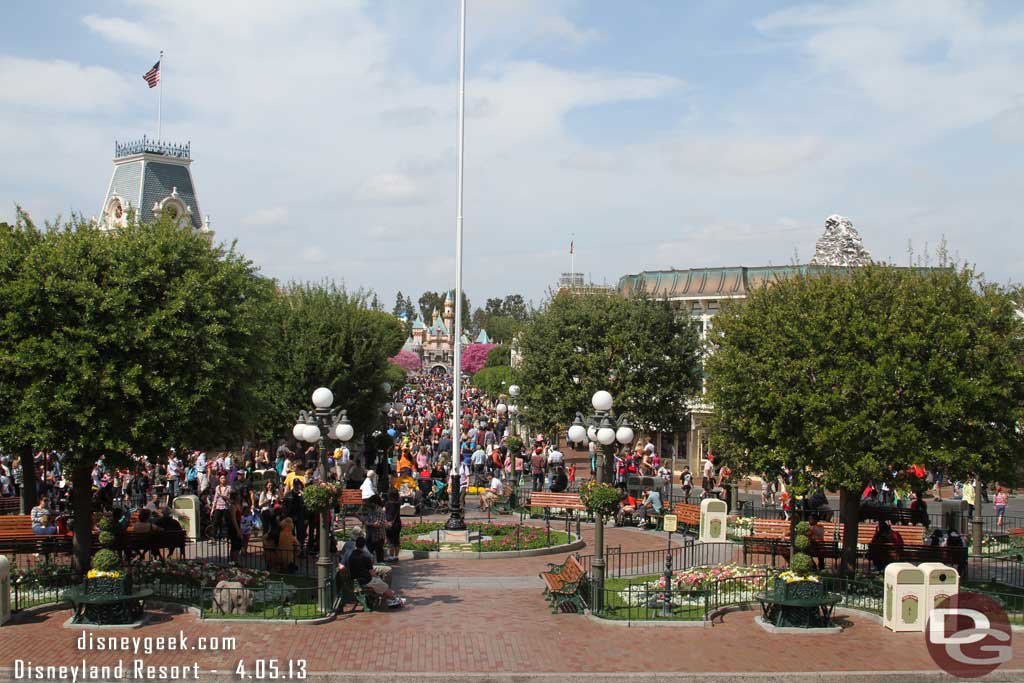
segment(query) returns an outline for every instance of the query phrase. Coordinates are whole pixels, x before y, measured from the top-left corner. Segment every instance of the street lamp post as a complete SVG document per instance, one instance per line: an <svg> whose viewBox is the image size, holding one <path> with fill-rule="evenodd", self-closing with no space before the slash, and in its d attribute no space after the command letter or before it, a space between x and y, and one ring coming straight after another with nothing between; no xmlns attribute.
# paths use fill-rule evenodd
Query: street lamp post
<svg viewBox="0 0 1024 683"><path fill-rule="evenodd" d="M519 406L516 402L521 392L519 385L512 384L509 389L510 402L508 408L510 416L510 428L511 434L516 436L521 439L519 424ZM519 453L509 453L512 458L512 469L509 478L517 487L521 482L515 478L515 466L516 458L522 455L521 448ZM526 471L524 466L522 471Z"/></svg>
<svg viewBox="0 0 1024 683"><path fill-rule="evenodd" d="M315 408L311 411L301 410L296 424L293 429L293 436L304 441L317 444L319 478L323 484L327 484L327 461L325 445L325 439L329 438L343 442L351 441L354 431L349 421L345 410L337 410L331 407L334 399L333 393L327 387L320 387L313 392L312 399ZM333 607L333 596L330 588L332 571L334 563L329 556L330 509L320 512L319 545L319 554L317 562L318 593L320 597L320 608L325 614Z"/></svg>
<svg viewBox="0 0 1024 683"><path fill-rule="evenodd" d="M612 414L613 399L609 392L602 390L595 393L592 398L593 413L589 419L589 425L585 425L583 415L578 413L568 432L569 440L576 443L582 443L592 439L601 445L601 455L597 459L596 482L599 486L604 483L604 472L610 455L614 453L615 444L627 445L634 440L634 432L628 418L624 415L615 420ZM604 541L604 518L598 513L595 517L595 548L592 566L594 589L592 595L592 610L600 611L603 601L603 590L605 574Z"/></svg>

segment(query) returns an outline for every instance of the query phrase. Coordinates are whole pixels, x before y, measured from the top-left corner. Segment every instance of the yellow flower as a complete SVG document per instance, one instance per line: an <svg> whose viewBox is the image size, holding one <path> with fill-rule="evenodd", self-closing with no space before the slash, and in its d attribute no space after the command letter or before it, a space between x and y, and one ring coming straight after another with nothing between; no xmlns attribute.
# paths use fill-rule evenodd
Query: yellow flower
<svg viewBox="0 0 1024 683"><path fill-rule="evenodd" d="M87 572L87 578L91 579L100 578L108 578L119 579L123 575L118 571L104 571L92 569Z"/></svg>

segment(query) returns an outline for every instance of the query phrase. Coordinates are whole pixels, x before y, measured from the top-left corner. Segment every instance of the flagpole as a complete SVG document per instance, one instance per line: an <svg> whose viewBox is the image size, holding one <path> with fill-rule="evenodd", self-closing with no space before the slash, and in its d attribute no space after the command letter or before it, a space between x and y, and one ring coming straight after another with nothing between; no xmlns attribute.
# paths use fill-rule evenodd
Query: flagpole
<svg viewBox="0 0 1024 683"><path fill-rule="evenodd" d="M570 276L573 283L575 279L574 258L574 232L572 234L570 249L571 264L570 265Z"/></svg>
<svg viewBox="0 0 1024 683"><path fill-rule="evenodd" d="M466 0L460 0L459 61L458 114L457 207L455 254L455 288L454 297L455 315L453 335L453 406L452 423L451 516L445 526L451 530L462 530L466 528L460 502L461 426L461 346L462 324L462 269L464 134L465 53Z"/></svg>
<svg viewBox="0 0 1024 683"><path fill-rule="evenodd" d="M161 141L162 129L162 98L164 75L164 67L163 63L164 55L164 51L160 50L160 57L158 62L159 66L159 84L158 107L158 130L157 141Z"/></svg>

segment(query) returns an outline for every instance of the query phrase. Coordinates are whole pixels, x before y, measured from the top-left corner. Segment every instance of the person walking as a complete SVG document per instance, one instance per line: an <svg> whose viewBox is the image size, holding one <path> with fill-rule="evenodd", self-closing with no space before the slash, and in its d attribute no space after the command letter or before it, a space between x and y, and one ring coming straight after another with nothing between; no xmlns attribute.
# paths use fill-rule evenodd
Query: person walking
<svg viewBox="0 0 1024 683"><path fill-rule="evenodd" d="M538 492L543 490L545 474L546 461L543 454L543 447L537 446L534 450L534 452L530 459L530 470L532 478L532 488L533 492Z"/></svg>
<svg viewBox="0 0 1024 683"><path fill-rule="evenodd" d="M976 498L975 495L974 478L972 474L963 485L962 490L962 501L967 504L968 514L968 518L969 520L973 519Z"/></svg>

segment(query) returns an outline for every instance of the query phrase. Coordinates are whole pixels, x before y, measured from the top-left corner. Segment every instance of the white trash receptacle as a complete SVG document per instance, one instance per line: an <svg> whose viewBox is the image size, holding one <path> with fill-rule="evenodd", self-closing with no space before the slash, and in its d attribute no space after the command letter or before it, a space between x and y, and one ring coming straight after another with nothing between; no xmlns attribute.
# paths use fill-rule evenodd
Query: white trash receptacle
<svg viewBox="0 0 1024 683"><path fill-rule="evenodd" d="M184 495L174 498L172 505L172 511L186 533L187 538L191 541L195 542L199 540L199 530L200 502L198 497L194 495Z"/></svg>
<svg viewBox="0 0 1024 683"><path fill-rule="evenodd" d="M885 569L884 580L884 596L883 625L893 631L900 632L924 632L928 614L927 603L927 587L925 583L925 572L910 563L890 563Z"/></svg>
<svg viewBox="0 0 1024 683"><path fill-rule="evenodd" d="M717 499L706 499L701 502L699 541L705 543L712 543L727 542L727 506L725 502Z"/></svg>
<svg viewBox="0 0 1024 683"><path fill-rule="evenodd" d="M960 586L960 578L957 569L941 563L930 562L921 564L917 567L924 572L927 591L925 604L927 612L931 612L940 601L958 594Z"/></svg>
<svg viewBox="0 0 1024 683"><path fill-rule="evenodd" d="M0 555L0 626L5 623L11 618L11 588L10 565L9 561L6 556Z"/></svg>

